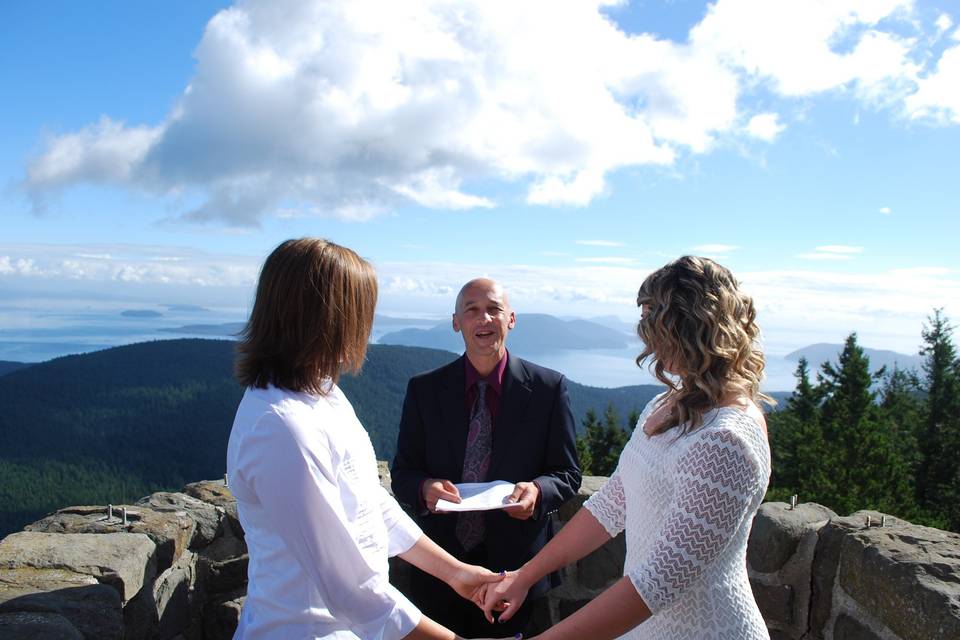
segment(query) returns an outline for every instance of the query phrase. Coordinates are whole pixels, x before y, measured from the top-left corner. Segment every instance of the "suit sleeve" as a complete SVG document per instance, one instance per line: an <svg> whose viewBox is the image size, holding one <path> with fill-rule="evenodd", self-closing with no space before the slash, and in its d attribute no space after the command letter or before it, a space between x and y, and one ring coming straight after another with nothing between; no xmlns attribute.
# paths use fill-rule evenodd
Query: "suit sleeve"
<svg viewBox="0 0 960 640"><path fill-rule="evenodd" d="M556 386L554 400L551 410L544 469L542 474L534 479L540 488L540 504L536 517L548 515L558 510L561 505L576 494L581 484L581 472L577 456L575 426L565 378L561 376Z"/></svg>
<svg viewBox="0 0 960 640"><path fill-rule="evenodd" d="M391 471L391 484L394 494L399 502L408 506L418 513L424 512L421 496L421 485L428 477L426 473L424 425L419 408L419 401L417 397L416 379L411 379L408 384L403 405L398 435L397 448Z"/></svg>

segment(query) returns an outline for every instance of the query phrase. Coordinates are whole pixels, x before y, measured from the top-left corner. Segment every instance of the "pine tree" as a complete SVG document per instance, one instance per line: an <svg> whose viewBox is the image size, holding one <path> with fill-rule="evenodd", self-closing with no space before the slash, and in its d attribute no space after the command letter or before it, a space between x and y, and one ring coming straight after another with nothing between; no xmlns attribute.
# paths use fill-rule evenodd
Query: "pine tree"
<svg viewBox="0 0 960 640"><path fill-rule="evenodd" d="M821 426L820 407L822 393L820 388L811 384L807 360L801 357L796 370L797 387L784 409L771 413L768 417L768 430L770 437L773 466L769 499L786 501L790 495L797 494L802 500L830 504L837 490L830 477L829 451Z"/></svg>
<svg viewBox="0 0 960 640"><path fill-rule="evenodd" d="M827 448L828 472L836 487L835 502L829 506L838 511L848 513L858 509L871 508L901 513L912 504L905 496L912 494L909 464L898 444L891 422L884 419L872 388L872 383L885 375L884 369L871 375L868 359L853 332L847 339L836 366L825 362L820 377L824 398L822 409L822 425Z"/></svg>
<svg viewBox="0 0 960 640"><path fill-rule="evenodd" d="M928 317L929 327L925 325L921 334L925 344L920 353L924 358L922 387L926 397L919 437L920 460L917 476L917 500L921 506L935 513L944 513L950 499L956 499L960 491L957 479L960 474L957 457L960 445L960 368L952 338L952 327L940 309L936 309L932 317Z"/></svg>

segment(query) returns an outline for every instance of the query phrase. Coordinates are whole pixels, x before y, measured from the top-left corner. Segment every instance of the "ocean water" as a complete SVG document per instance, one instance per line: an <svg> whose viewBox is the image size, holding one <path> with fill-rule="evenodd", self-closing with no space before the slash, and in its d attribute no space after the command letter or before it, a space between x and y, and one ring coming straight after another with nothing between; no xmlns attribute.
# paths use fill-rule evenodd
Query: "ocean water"
<svg viewBox="0 0 960 640"><path fill-rule="evenodd" d="M133 317L121 315L123 309L112 310L36 313L28 320L19 319L13 328L0 328L0 360L39 362L66 355L84 353L131 343L187 337L228 338L228 335L195 335L162 331L171 328L200 324L214 325L241 321L242 317L234 310L192 310L160 309L161 315L154 317ZM659 384L647 370L637 367L634 360L640 349L638 343L623 349L563 350L533 353L516 353L516 355L561 372L573 381L592 386L613 387L642 384ZM764 389L768 391L789 391L795 387L794 370L797 364L777 355L768 355L768 359ZM375 342L385 333L411 327L425 328L424 321L412 320L408 326L393 318L387 325L374 327L370 341Z"/></svg>

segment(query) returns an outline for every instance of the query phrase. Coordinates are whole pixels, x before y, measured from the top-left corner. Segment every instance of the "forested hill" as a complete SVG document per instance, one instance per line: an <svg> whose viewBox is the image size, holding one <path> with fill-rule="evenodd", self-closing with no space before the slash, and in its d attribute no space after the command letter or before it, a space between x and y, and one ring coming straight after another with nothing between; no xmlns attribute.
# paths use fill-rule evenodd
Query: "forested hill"
<svg viewBox="0 0 960 640"><path fill-rule="evenodd" d="M27 363L16 362L10 361L0 361L0 376L2 376L17 370L25 368L31 365Z"/></svg>
<svg viewBox="0 0 960 640"><path fill-rule="evenodd" d="M223 340L184 339L143 343L57 359L13 371L0 377L0 537L55 507L86 503L120 503L162 488L177 488L193 480L219 477L224 473L226 444L233 416L242 391L232 376L234 342ZM450 352L414 347L371 345L362 375L344 377L340 383L370 433L379 458L392 459L403 396L409 376L443 365L457 356ZM659 390L655 385L604 389L569 383L574 414L579 421L590 407L602 412L611 401L621 416L641 407Z"/></svg>

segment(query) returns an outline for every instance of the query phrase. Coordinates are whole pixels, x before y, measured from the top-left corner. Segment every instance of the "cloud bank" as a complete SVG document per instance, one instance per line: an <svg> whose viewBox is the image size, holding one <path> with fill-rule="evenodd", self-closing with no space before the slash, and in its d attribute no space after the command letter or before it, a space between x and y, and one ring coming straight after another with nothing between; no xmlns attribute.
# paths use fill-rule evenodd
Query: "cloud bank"
<svg viewBox="0 0 960 640"><path fill-rule="evenodd" d="M162 123L131 125L108 116L77 131L52 136L28 165L24 185L38 209L56 192L82 183L120 186L195 204L180 207L177 218L252 228L266 216L330 216L363 221L405 204L448 210L498 206L488 185L519 185L527 204L583 207L609 191L609 175L623 168L671 165L684 154L706 153L729 137L773 144L786 125L774 111L753 109L756 95L793 101L835 90L900 117L944 124L960 123L960 39L947 13L926 25L917 16L912 0L717 0L682 43L647 33L625 33L611 18L611 1L527 2L423 0L406 2L273 0L244 0L212 17L196 50L196 73Z"/></svg>

